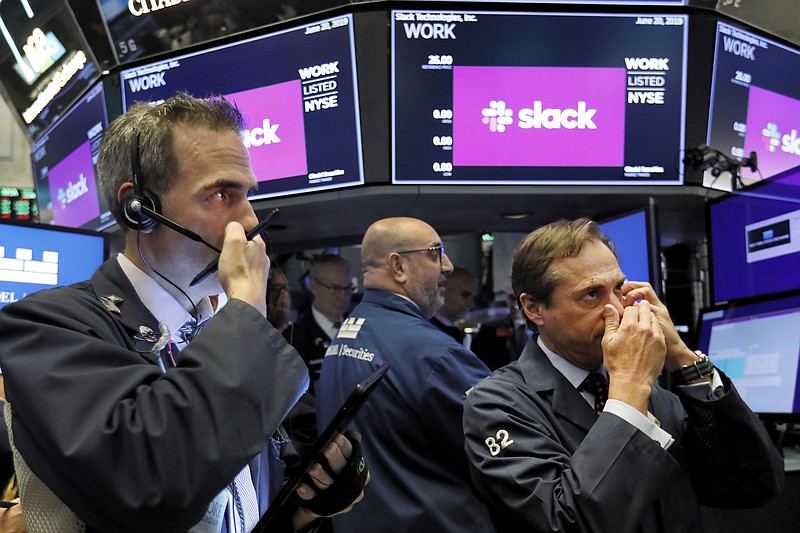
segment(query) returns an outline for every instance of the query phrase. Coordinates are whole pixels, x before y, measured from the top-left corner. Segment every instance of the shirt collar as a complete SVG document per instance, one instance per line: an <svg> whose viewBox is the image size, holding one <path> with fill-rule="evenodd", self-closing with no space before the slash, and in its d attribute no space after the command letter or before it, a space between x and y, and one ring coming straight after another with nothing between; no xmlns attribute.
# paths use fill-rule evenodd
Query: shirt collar
<svg viewBox="0 0 800 533"><path fill-rule="evenodd" d="M142 302L158 321L166 324L169 330L173 334L192 317L189 311L148 274L141 270L130 260L121 253L116 256L118 263ZM207 296L196 302L198 322L202 323L213 316L215 312L209 298ZM218 296L217 311L227 302L227 296L223 293ZM186 305L191 307L187 299Z"/></svg>
<svg viewBox="0 0 800 533"><path fill-rule="evenodd" d="M311 310L313 317L322 330L326 332L331 339L335 337L338 332L338 328L336 327L335 323L330 320L323 314L312 304Z"/></svg>
<svg viewBox="0 0 800 533"><path fill-rule="evenodd" d="M553 365L577 390L586 377L590 372L575 365L563 357L557 354L545 346L540 335L537 339L537 344L542 350ZM607 377L607 373L602 364L596 371Z"/></svg>

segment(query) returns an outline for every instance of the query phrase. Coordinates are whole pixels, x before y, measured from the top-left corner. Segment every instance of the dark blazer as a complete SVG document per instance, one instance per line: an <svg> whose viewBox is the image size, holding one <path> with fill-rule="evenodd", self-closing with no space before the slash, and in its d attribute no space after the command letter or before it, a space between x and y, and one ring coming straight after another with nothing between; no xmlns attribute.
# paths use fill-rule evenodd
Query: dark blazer
<svg viewBox="0 0 800 533"><path fill-rule="evenodd" d="M325 353L330 343L331 339L317 323L310 309L282 333L284 337L298 352L307 366L311 382L309 391L312 395L316 394L317 386Z"/></svg>
<svg viewBox="0 0 800 533"><path fill-rule="evenodd" d="M6 392L13 409L14 443L32 471L94 531L184 531L201 520L210 502L249 462L262 513L267 507L267 488L274 490L282 481L282 464L275 463L270 438L307 385L307 372L299 356L256 309L237 299L230 300L179 355L178 366L162 373L147 341L138 340L144 327L158 332L158 322L139 299L114 257L101 266L89 282L37 292L0 310L0 361L6 380Z"/></svg>
<svg viewBox="0 0 800 533"><path fill-rule="evenodd" d="M533 338L519 360L504 367L477 385L466 399L464 418L467 453L476 487L489 501L499 531L551 531L644 532L688 532L702 530L698 504L728 507L753 507L765 502L780 490L783 480L783 462L759 420L750 412L727 377L723 375L724 393L714 401L699 401L679 392L678 396L655 385L648 408L676 441L667 451L633 426L614 414L604 412L598 417L588 403L541 351Z"/></svg>

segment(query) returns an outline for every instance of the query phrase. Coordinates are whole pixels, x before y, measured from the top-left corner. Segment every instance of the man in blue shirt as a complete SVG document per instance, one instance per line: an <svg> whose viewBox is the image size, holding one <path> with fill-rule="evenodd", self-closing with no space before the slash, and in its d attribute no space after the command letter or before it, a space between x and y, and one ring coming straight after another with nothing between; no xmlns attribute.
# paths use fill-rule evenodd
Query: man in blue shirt
<svg viewBox="0 0 800 533"><path fill-rule="evenodd" d="M352 512L333 519L336 533L363 532L480 532L493 531L488 511L470 485L461 421L463 404L469 389L490 372L476 356L432 324L430 319L444 302L444 281L453 268L436 231L423 221L411 218L388 218L376 222L369 227L362 240L361 257L365 293L361 303L354 308L329 346L323 365L317 399L318 429L325 426L357 382L385 361L393 365L385 378L356 416L354 425L364 437L363 446L372 476L369 494Z"/></svg>

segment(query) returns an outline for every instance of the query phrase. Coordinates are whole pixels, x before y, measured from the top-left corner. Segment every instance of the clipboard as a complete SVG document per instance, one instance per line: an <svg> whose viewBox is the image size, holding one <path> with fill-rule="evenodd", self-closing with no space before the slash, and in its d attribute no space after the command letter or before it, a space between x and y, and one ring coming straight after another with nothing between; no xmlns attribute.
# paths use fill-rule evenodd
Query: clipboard
<svg viewBox="0 0 800 533"><path fill-rule="evenodd" d="M326 428L318 437L298 473L285 483L264 514L253 529L251 533L266 533L272 521L280 510L289 500L305 477L309 470L328 445L338 434L343 433L361 407L378 384L389 370L391 365L386 361L355 386L353 390Z"/></svg>

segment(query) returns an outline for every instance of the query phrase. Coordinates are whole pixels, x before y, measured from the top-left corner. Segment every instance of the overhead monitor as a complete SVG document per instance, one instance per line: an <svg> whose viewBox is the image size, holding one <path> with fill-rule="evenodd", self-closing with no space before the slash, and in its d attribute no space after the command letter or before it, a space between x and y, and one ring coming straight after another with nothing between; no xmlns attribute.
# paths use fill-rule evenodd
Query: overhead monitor
<svg viewBox="0 0 800 533"><path fill-rule="evenodd" d="M0 86L11 109L16 111L21 126L30 138L35 138L56 121L100 76L100 69L70 9L64 0L8 0L0 2Z"/></svg>
<svg viewBox="0 0 800 533"><path fill-rule="evenodd" d="M0 308L9 303L16 301L33 292L52 287L66 285L89 279L106 258L108 253L108 238L106 234L46 225L0 222Z"/></svg>
<svg viewBox="0 0 800 533"><path fill-rule="evenodd" d="M35 188L38 194L41 222L63 226L96 230L100 230L112 225L115 221L106 204L96 178L95 165L102 136L108 126L107 111L102 83L98 83L71 108L66 114L32 145L31 154Z"/></svg>
<svg viewBox="0 0 800 533"><path fill-rule="evenodd" d="M123 109L127 110L136 101L160 102L182 90L199 97L223 95L238 106L248 123L244 138L258 183L258 190L252 199L363 184L359 111L357 94L352 15L345 15L242 41L123 70L120 74L123 94Z"/></svg>
<svg viewBox="0 0 800 533"><path fill-rule="evenodd" d="M706 309L701 312L698 333L698 348L707 354L712 362L732 379L743 399L755 413L800 414L800 302L800 294L796 294L754 302Z"/></svg>
<svg viewBox="0 0 800 533"><path fill-rule="evenodd" d="M548 184L681 185L683 172L679 155L684 143L687 15L571 13L531 13L397 10L391 12L393 182L407 184Z"/></svg>
<svg viewBox="0 0 800 533"><path fill-rule="evenodd" d="M118 61L123 64L165 52L174 51L264 26L337 6L347 5L349 0L316 0L312 2L267 2L259 0L97 0Z"/></svg>
<svg viewBox="0 0 800 533"><path fill-rule="evenodd" d="M800 199L800 166L751 186L740 192L732 193L710 202L707 208L707 215L710 249L712 298L714 302L743 299L800 289Z"/></svg>
<svg viewBox="0 0 800 533"><path fill-rule="evenodd" d="M707 144L733 158L749 157L752 152L756 152L759 172L755 173L748 169L742 169L741 178L745 185L800 165L800 54L799 50L723 22L718 22L717 26ZM717 179L707 171L703 183L709 187L731 190L730 176L722 173Z"/></svg>
<svg viewBox="0 0 800 533"><path fill-rule="evenodd" d="M628 280L635 281L642 281L650 283L660 296L659 250L655 225L655 218L654 205L639 209L598 222L601 229L614 243L620 260L620 267Z"/></svg>

